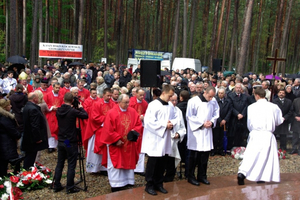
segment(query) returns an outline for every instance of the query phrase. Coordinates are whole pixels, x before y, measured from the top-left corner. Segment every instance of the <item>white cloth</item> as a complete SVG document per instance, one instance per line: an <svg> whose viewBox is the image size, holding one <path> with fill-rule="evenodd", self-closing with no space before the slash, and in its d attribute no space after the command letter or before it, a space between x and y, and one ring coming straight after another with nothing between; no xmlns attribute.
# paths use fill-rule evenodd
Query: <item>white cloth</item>
<svg viewBox="0 0 300 200"><path fill-rule="evenodd" d="M48 144L49 148L57 148L58 143L57 139L56 141L54 137L49 137L48 140Z"/></svg>
<svg viewBox="0 0 300 200"><path fill-rule="evenodd" d="M268 102L264 99L259 99L256 103L252 104L248 108L248 116L247 125L250 132L249 139L241 166L239 168L239 172L245 175L247 180L254 181L264 181L268 182L272 181L276 182L280 182L280 173L279 160L277 150L277 144L276 139L273 133L275 131L275 127L284 122L281 111L277 105L272 103Z"/></svg>
<svg viewBox="0 0 300 200"><path fill-rule="evenodd" d="M17 83L16 79L12 78L5 78L4 80L3 78L3 83L2 85L3 89L3 93L7 93L8 94L12 89L14 90L17 84Z"/></svg>
<svg viewBox="0 0 300 200"><path fill-rule="evenodd" d="M128 184L133 185L134 185L135 180L134 177L134 170L132 169L118 169L114 168L112 163L111 160L109 152L109 145L107 145L108 162L107 165L108 179L111 186L112 187L122 187L128 185Z"/></svg>
<svg viewBox="0 0 300 200"><path fill-rule="evenodd" d="M178 107L174 107L175 109L175 114L177 121L176 125L174 127L173 125L173 130L170 132L173 132L171 135L173 135L174 132L174 137L175 136L177 132L178 133L180 137L177 139L173 138L171 139L172 153L168 156L174 157L175 159L175 169L180 162L181 160L180 154L178 148L178 142L182 142L186 133L186 130L183 117L182 112Z"/></svg>
<svg viewBox="0 0 300 200"><path fill-rule="evenodd" d="M171 130L166 129L168 121L170 120L174 127L177 122L174 110L174 106L169 105L164 105L158 100L154 100L149 104L145 114L144 121L145 126L144 129L142 142L141 153L145 153L152 157L161 157L167 154L172 154L171 139Z"/></svg>
<svg viewBox="0 0 300 200"><path fill-rule="evenodd" d="M186 116L187 122L187 131L188 137L187 144L187 148L191 150L200 151L209 151L214 148L213 145L213 141L212 128L203 128L205 127L199 128L207 121L211 121L215 127L217 119L219 116L219 107L217 102L214 97L210 102L202 102L198 95L188 101Z"/></svg>
<svg viewBox="0 0 300 200"><path fill-rule="evenodd" d="M145 170L145 165L144 167L145 163L145 155L144 153L140 153L139 155L139 159L137 164L136 165L136 169L135 167L134 172L141 173L143 173Z"/></svg>
<svg viewBox="0 0 300 200"><path fill-rule="evenodd" d="M107 171L107 169L103 166L101 165L102 161L102 155L98 154L95 154L94 152L95 134L89 139L88 144L87 152L86 163L86 172L91 173L96 173L100 171Z"/></svg>
<svg viewBox="0 0 300 200"><path fill-rule="evenodd" d="M272 92L268 89L265 90L266 93L265 98L267 98L268 101L270 101L271 93Z"/></svg>

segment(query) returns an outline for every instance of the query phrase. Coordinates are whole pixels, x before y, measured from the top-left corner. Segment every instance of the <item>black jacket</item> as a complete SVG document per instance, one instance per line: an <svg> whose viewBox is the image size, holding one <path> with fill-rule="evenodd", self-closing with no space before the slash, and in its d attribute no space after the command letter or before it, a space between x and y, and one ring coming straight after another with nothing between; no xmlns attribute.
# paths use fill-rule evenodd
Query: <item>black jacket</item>
<svg viewBox="0 0 300 200"><path fill-rule="evenodd" d="M177 106L182 112L183 117L184 119L185 127L187 128L186 114L187 106L188 102L186 101L181 101L183 102L179 102L177 105Z"/></svg>
<svg viewBox="0 0 300 200"><path fill-rule="evenodd" d="M290 116L289 112L292 105L292 101L290 99L284 98L284 103L281 102L279 98L275 98L277 99L273 99L273 103L277 105L279 105L278 106L282 112L282 117L286 118L285 119L285 121L280 125L276 127L274 134L287 134L288 132L288 126L290 122L289 120Z"/></svg>
<svg viewBox="0 0 300 200"><path fill-rule="evenodd" d="M21 146L21 150L31 152L43 150L48 148L48 142L47 129L46 122L40 107L32 102L28 101L25 106L23 110L24 132ZM36 142L40 141L41 139L42 141L43 142L37 144Z"/></svg>
<svg viewBox="0 0 300 200"><path fill-rule="evenodd" d="M22 133L18 132L14 115L13 115L7 111L3 110L5 109L0 108L0 156L1 160L8 160L13 159L18 157L17 148L17 140L21 138L21 134Z"/></svg>
<svg viewBox="0 0 300 200"><path fill-rule="evenodd" d="M119 86L122 87L124 87L122 86L126 87L128 82L132 81L131 80L131 76L129 72L126 76L122 75L121 77L120 75Z"/></svg>
<svg viewBox="0 0 300 200"><path fill-rule="evenodd" d="M28 100L27 95L26 95L22 93L13 93L9 98L11 102L12 108L12 113L16 114L15 115L15 117L19 125L18 130L21 132L23 132L23 113L22 115L23 108L27 102Z"/></svg>
<svg viewBox="0 0 300 200"><path fill-rule="evenodd" d="M85 119L89 118L87 113L83 108L79 108L78 110L73 108L69 105L64 104L59 108L57 109L56 114L59 129L58 136L58 141L63 142L68 139L70 143L78 142L77 141L77 135L76 122L76 118Z"/></svg>
<svg viewBox="0 0 300 200"><path fill-rule="evenodd" d="M223 103L222 102L219 97L216 97L216 99L218 103L220 109L218 110L220 110L219 117L217 120L217 122L216 127L220 127L220 123L223 119L224 120L226 121L226 125L228 124L231 116L232 110L232 103L230 99L228 98L224 98Z"/></svg>

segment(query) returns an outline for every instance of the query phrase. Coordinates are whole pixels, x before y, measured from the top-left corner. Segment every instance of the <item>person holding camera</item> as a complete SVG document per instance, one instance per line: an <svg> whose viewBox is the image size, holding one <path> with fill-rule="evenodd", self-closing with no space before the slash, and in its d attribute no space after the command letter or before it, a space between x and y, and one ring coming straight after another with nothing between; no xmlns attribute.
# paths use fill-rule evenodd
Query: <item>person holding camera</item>
<svg viewBox="0 0 300 200"><path fill-rule="evenodd" d="M86 111L85 111L82 106L80 102L77 109L73 108L72 105L74 97L70 92L67 92L64 97L64 103L61 107L57 109L56 115L59 129L58 134L58 156L57 165L55 171L54 182L55 180L54 187L54 191L58 192L64 189L60 182L64 165L65 159L69 160L68 161L67 182L66 190L68 194L78 192L80 190L75 187L74 182L75 170L77 161L78 153L77 134L79 134L76 127L76 118L84 119L88 119L88 115Z"/></svg>

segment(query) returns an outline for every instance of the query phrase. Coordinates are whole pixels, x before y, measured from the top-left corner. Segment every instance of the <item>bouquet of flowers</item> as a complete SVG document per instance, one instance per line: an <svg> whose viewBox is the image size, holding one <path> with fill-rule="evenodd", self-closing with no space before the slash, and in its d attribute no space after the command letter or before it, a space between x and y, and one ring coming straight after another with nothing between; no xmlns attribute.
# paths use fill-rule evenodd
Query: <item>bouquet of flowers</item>
<svg viewBox="0 0 300 200"><path fill-rule="evenodd" d="M245 147L233 147L231 150L231 156L236 159L243 159L244 153L246 149Z"/></svg>
<svg viewBox="0 0 300 200"><path fill-rule="evenodd" d="M280 148L278 151L278 155L279 159L286 159L286 150L282 151Z"/></svg>
<svg viewBox="0 0 300 200"><path fill-rule="evenodd" d="M32 166L28 172L24 170L19 173L15 175L13 175L8 178L7 177L3 178L0 177L0 198L1 200L12 199L23 199L22 195L22 191L31 190L41 189L48 186L48 185L52 183L51 176L52 178L52 173L50 169L36 162L33 167Z"/></svg>

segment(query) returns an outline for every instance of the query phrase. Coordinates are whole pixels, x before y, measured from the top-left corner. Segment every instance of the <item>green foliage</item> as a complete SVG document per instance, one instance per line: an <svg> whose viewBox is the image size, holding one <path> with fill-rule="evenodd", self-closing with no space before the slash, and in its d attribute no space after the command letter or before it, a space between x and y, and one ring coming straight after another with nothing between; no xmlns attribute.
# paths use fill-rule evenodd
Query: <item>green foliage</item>
<svg viewBox="0 0 300 200"><path fill-rule="evenodd" d="M94 46L94 48L92 60L95 61L99 61L103 56L104 58L104 28L100 28L99 30L96 30L96 39L97 37L96 43ZM109 30L108 28L108 32L107 36L108 38L107 49L108 51L115 50L117 45L116 41L111 41L110 39L111 37L109 33L112 32L113 29L111 27ZM107 59L108 60L115 60L115 56L110 54Z"/></svg>
<svg viewBox="0 0 300 200"><path fill-rule="evenodd" d="M5 52L5 32L4 30L0 30L0 62L3 63L5 62L6 55Z"/></svg>

